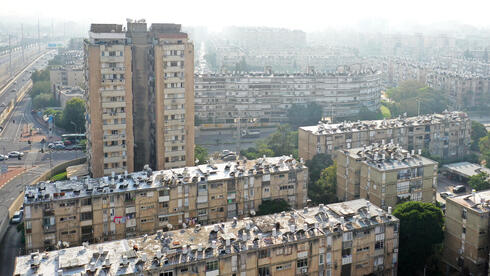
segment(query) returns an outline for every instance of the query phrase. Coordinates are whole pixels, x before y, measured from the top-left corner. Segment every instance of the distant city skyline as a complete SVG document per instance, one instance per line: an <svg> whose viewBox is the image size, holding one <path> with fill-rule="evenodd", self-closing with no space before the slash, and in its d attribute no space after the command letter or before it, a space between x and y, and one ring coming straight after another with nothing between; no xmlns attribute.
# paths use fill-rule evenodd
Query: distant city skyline
<svg viewBox="0 0 490 276"><path fill-rule="evenodd" d="M150 22L177 22L185 26L206 26L211 31L218 31L227 26L261 26L297 29L313 32L329 29L347 29L385 32L417 29L417 26L426 25L439 29L455 24L471 25L477 28L490 28L490 21L486 15L490 4L483 0L457 1L444 1L440 0L428 1L416 0L402 4L398 1L381 0L377 1L362 1L356 0L329 2L324 2L309 0L299 2L288 0L282 2L250 0L243 4L221 0L201 1L184 1L154 2L146 0L139 1L137 6L126 0L116 2L110 1L104 2L89 0L80 3L52 0L48 3L40 1L27 0L22 2L23 8L19 8L19 2L11 1L2 4L0 19L4 23L26 20L35 21L39 18L46 24L46 20L57 22L68 21L84 24L95 23L120 22L128 18L139 19L143 18ZM185 13L166 13L165 10L177 10L185 7Z"/></svg>

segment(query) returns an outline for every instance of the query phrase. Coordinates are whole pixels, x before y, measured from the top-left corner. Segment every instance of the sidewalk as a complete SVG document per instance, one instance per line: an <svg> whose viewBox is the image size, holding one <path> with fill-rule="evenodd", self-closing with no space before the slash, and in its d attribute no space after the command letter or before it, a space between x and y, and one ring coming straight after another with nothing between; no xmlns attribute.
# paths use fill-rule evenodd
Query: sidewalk
<svg viewBox="0 0 490 276"><path fill-rule="evenodd" d="M12 179L24 172L27 171L21 166L11 166L10 168L9 166L7 173L3 174L0 175L0 189L7 183Z"/></svg>

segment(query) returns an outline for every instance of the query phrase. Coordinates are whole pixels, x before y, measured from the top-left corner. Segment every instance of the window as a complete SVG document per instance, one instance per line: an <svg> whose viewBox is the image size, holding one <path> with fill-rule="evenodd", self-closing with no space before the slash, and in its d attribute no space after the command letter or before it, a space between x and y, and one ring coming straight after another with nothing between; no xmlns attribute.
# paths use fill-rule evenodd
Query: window
<svg viewBox="0 0 490 276"><path fill-rule="evenodd" d="M306 258L302 259L298 259L297 262L297 268L307 267L308 265L308 259Z"/></svg>
<svg viewBox="0 0 490 276"><path fill-rule="evenodd" d="M291 263L287 263L289 264L284 264L276 266L276 271L286 270L291 268Z"/></svg>
<svg viewBox="0 0 490 276"><path fill-rule="evenodd" d="M92 218L92 212L84 212L80 214L80 221L91 220Z"/></svg>
<svg viewBox="0 0 490 276"><path fill-rule="evenodd" d="M160 273L160 276L173 276L173 271L168 271L166 272Z"/></svg>
<svg viewBox="0 0 490 276"><path fill-rule="evenodd" d="M259 260L261 258L265 258L270 257L270 250L268 249L262 249L264 250L259 250L258 255Z"/></svg>
<svg viewBox="0 0 490 276"><path fill-rule="evenodd" d="M269 267L260 267L258 270L258 275L261 276L270 276L271 274L270 275L270 271Z"/></svg>
<svg viewBox="0 0 490 276"><path fill-rule="evenodd" d="M378 249L383 249L384 247L384 242L382 239L381 241L377 241L375 245L375 249L377 250Z"/></svg>
<svg viewBox="0 0 490 276"><path fill-rule="evenodd" d="M217 270L219 269L219 265L217 260L214 261L206 262L206 271L212 271Z"/></svg>
<svg viewBox="0 0 490 276"><path fill-rule="evenodd" d="M323 265L324 263L324 256L325 255L321 254L319 256L319 265Z"/></svg>
<svg viewBox="0 0 490 276"><path fill-rule="evenodd" d="M462 211L462 219L467 219L467 211L468 210L464 209Z"/></svg>
<svg viewBox="0 0 490 276"><path fill-rule="evenodd" d="M91 205L92 203L91 198L85 198L87 199L82 199L82 206L84 206Z"/></svg>

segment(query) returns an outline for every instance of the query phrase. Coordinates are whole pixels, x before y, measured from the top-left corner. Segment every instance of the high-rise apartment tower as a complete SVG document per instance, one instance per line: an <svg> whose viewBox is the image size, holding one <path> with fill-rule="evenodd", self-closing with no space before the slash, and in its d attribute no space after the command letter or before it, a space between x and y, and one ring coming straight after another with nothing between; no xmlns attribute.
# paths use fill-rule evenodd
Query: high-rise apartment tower
<svg viewBox="0 0 490 276"><path fill-rule="evenodd" d="M181 26L177 24L154 24L148 29L145 20L134 21L128 20L127 29L115 24L91 24L89 39L85 41L85 66L88 89L87 94L87 129L89 161L89 171L95 177L128 171L141 170L146 164L155 169L166 169L194 165L194 76L193 71L194 53L193 44L189 41L186 33L181 32Z"/></svg>

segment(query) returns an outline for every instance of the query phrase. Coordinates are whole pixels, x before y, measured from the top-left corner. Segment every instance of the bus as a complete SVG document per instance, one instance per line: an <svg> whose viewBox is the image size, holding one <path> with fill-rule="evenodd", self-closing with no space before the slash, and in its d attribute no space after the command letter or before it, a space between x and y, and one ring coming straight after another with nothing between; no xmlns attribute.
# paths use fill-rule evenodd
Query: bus
<svg viewBox="0 0 490 276"><path fill-rule="evenodd" d="M67 145L78 145L81 141L86 139L86 135L84 134L63 134L61 137L64 144Z"/></svg>

